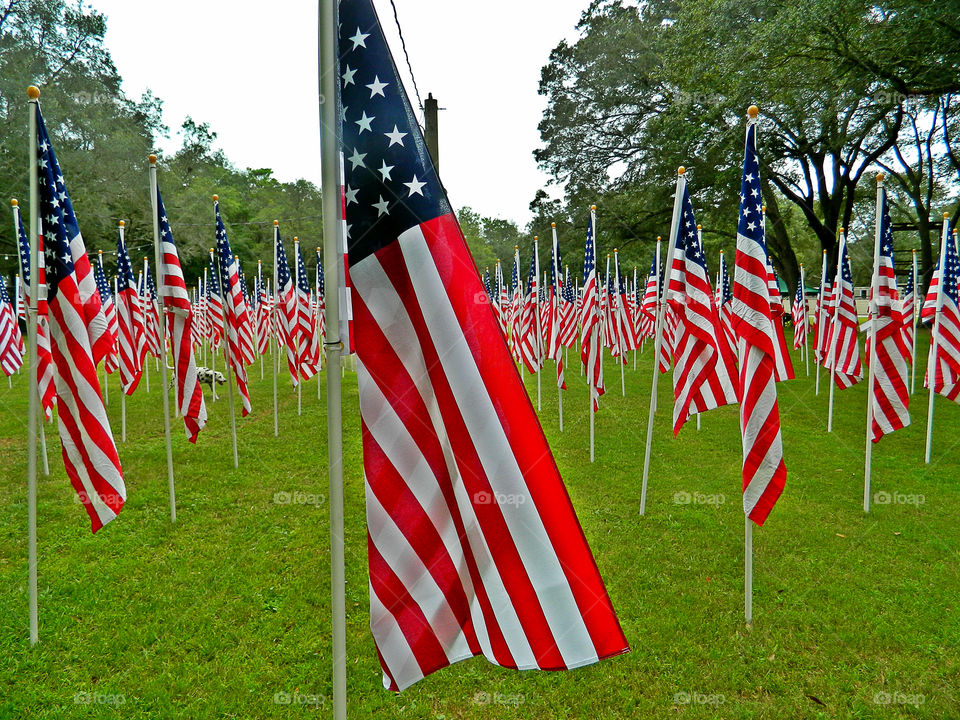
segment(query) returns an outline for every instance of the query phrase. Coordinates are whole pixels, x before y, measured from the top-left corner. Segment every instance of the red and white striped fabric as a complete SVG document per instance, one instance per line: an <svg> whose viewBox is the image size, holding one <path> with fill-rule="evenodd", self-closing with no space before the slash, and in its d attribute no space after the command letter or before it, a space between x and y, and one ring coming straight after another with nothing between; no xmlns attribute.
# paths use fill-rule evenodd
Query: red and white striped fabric
<svg viewBox="0 0 960 720"><path fill-rule="evenodd" d="M849 388L863 379L863 374L858 335L859 328L857 311L853 293L853 284L847 251L846 235L841 231L838 267L833 288L833 295L836 300L833 306L827 341L828 350L824 367L831 371L835 383L841 389Z"/></svg>
<svg viewBox="0 0 960 720"><path fill-rule="evenodd" d="M545 310L546 322L545 334L546 338L545 349L545 355L555 361L557 387L562 390L566 390L563 361L562 326L562 313L564 285L559 269L560 265L559 249L555 223L552 228L551 260L550 275L548 280L547 301Z"/></svg>
<svg viewBox="0 0 960 720"><path fill-rule="evenodd" d="M133 275L130 260L124 242L123 225L118 232L117 258L118 268L118 291L115 298L117 309L119 333L118 340L121 386L125 394L132 395L142 378L143 362L146 343L145 338L144 319L140 303L140 296Z"/></svg>
<svg viewBox="0 0 960 720"><path fill-rule="evenodd" d="M263 281L261 273L258 272L256 283L256 292L257 300L255 314L255 318L257 341L257 352L261 357L270 352L271 332L271 326L270 319L272 310L269 292Z"/></svg>
<svg viewBox="0 0 960 720"><path fill-rule="evenodd" d="M914 362L915 314L915 307L916 291L915 287L916 263L916 258L914 253L912 271L908 279L908 284L901 300L901 314L903 322L903 327L904 345L907 352L907 361L912 366Z"/></svg>
<svg viewBox="0 0 960 720"><path fill-rule="evenodd" d="M614 250L614 284L611 301L612 301L611 314L613 325L613 331L616 338L616 344L621 362L626 365L628 352L637 349L638 343L633 330L633 321L627 306L627 294L624 279L620 272L618 251Z"/></svg>
<svg viewBox="0 0 960 720"><path fill-rule="evenodd" d="M275 324L279 347L285 347L288 363L288 369L294 388L299 384L297 340L298 315L297 304L297 295L279 232L278 222L274 220L274 248L276 309Z"/></svg>
<svg viewBox="0 0 960 720"><path fill-rule="evenodd" d="M295 270L296 305L297 311L296 340L295 344L298 352L298 366L301 378L305 380L312 378L318 370L318 364L319 358L314 359L314 354L315 340L315 327L311 296L304 265L297 238L294 238L294 253L296 265Z"/></svg>
<svg viewBox="0 0 960 720"><path fill-rule="evenodd" d="M161 195L158 188L156 202L161 242L161 265L158 270L159 290L160 298L166 311L167 331L171 341L176 389L176 400L179 413L183 418L186 435L190 442L195 443L197 435L207 422L207 413L201 387L198 378L192 343L194 316L179 259L179 255L164 208Z"/></svg>
<svg viewBox="0 0 960 720"><path fill-rule="evenodd" d="M533 251L524 300L520 318L520 354L524 365L529 373L537 373L543 364L543 350L539 294L539 263L537 238L535 238Z"/></svg>
<svg viewBox="0 0 960 720"><path fill-rule="evenodd" d="M800 276L798 280L798 288L791 307L791 314L794 327L794 341L793 345L795 350L799 350L805 345L808 328L807 305L804 286L803 266L801 264L800 271Z"/></svg>
<svg viewBox="0 0 960 720"><path fill-rule="evenodd" d="M712 293L688 189L684 182L681 206L681 215L676 237L672 239L673 251L666 300L677 319L679 330L673 350L674 367L673 384L675 399L673 421L674 435L678 434L687 418L692 415L722 406L738 402L736 366L725 341Z"/></svg>
<svg viewBox="0 0 960 720"><path fill-rule="evenodd" d="M58 163L48 138L38 106L36 110L38 138L39 214L50 260L46 275L49 324L58 400L58 429L66 472L90 518L93 533L118 515L127 497L120 463L101 395L97 366L109 350L107 327L93 273Z"/></svg>
<svg viewBox="0 0 960 720"><path fill-rule="evenodd" d="M326 340L325 297L325 281L322 262L322 249L317 247L316 254L315 283L315 296L316 304L318 341L321 345ZM322 362L322 349L318 351L317 361L318 365Z"/></svg>
<svg viewBox="0 0 960 720"><path fill-rule="evenodd" d="M743 507L745 515L759 526L764 523L783 490L787 471L784 463L775 373L777 336L773 324L767 278L767 252L763 230L761 190L755 142L756 117L747 122L744 167L741 189L733 288L733 307L738 344L741 401L740 415L743 455Z"/></svg>
<svg viewBox="0 0 960 720"><path fill-rule="evenodd" d="M581 360L585 368L585 373L593 402L593 411L597 412L599 397L605 393L603 377L602 348L602 335L604 322L597 279L595 233L595 211L591 209L587 226L584 261L584 276L581 324Z"/></svg>
<svg viewBox="0 0 960 720"><path fill-rule="evenodd" d="M240 394L242 406L242 416L247 416L251 410L246 366L244 362L243 343L252 349L253 343L245 299L243 295L238 261L231 251L225 228L220 214L217 196L214 196L214 204L217 244L217 264L218 284L223 293L224 337L226 341L227 356Z"/></svg>
<svg viewBox="0 0 960 720"><path fill-rule="evenodd" d="M341 125L343 146L353 152L347 184L356 200L346 206L351 235L350 258L366 485L371 625L387 688L403 690L439 668L479 654L501 666L523 669L569 669L628 651L627 644L520 376L508 352L489 303L476 301L485 291L406 98L370 0L348 0L340 4L342 28L339 57L358 73L356 83L343 84L339 106L349 108ZM360 103L372 116L374 132L361 132L355 120ZM360 78L373 77L388 90L373 97ZM392 173L369 172L389 159ZM362 44L348 38L358 26L364 31Z"/></svg>
<svg viewBox="0 0 960 720"><path fill-rule="evenodd" d="M659 283L659 275L660 271L659 264L660 245L658 240L657 247L645 285L644 292L640 307L640 329L643 336L651 339L655 337L658 307Z"/></svg>
<svg viewBox="0 0 960 720"><path fill-rule="evenodd" d="M220 280L219 264L214 254L214 250L210 249L210 260L209 273L207 277L206 297L205 301L206 311L205 327L207 332L206 338L211 347L215 349L219 347L224 335L224 316L223 297Z"/></svg>
<svg viewBox="0 0 960 720"><path fill-rule="evenodd" d="M921 307L920 316L920 321L925 324L933 322L935 315L937 298L939 291L939 268L934 268L933 274Z"/></svg>
<svg viewBox="0 0 960 720"><path fill-rule="evenodd" d="M569 274L569 269L565 267L565 278L560 300L560 336L559 341L562 346L569 348L577 346L578 336L578 331L576 303L576 295Z"/></svg>
<svg viewBox="0 0 960 720"><path fill-rule="evenodd" d="M785 312L771 261L768 254L766 263L767 269L767 281L772 323L776 334L777 342L775 346L775 375L778 382L795 379L794 370L785 337L784 320Z"/></svg>
<svg viewBox="0 0 960 720"><path fill-rule="evenodd" d="M6 376L10 376L19 369L23 361L23 343L14 308L7 291L4 277L0 274L0 368Z"/></svg>
<svg viewBox="0 0 960 720"><path fill-rule="evenodd" d="M944 282L937 285L941 297L935 301L934 318L931 335L931 342L928 354L928 368L924 380L924 387L930 388L930 367L935 368L933 379L933 391L955 402L960 403L960 263L958 259L957 236L955 231L951 234L949 227L945 227L941 241L940 265Z"/></svg>
<svg viewBox="0 0 960 720"><path fill-rule="evenodd" d="M888 211L885 190L881 190L880 213L880 242L878 263L873 275L871 311L876 312L876 340L868 339L867 351L874 342L876 353L872 358L868 352L868 360L872 373L872 441L877 442L882 436L909 425L908 356L903 330L903 318L899 303L894 266L892 227Z"/></svg>
<svg viewBox="0 0 960 720"><path fill-rule="evenodd" d="M833 284L829 279L827 273L827 253L823 250L823 257L820 287L815 308L815 336L814 353L815 361L821 365L825 364L828 351L829 327L833 304Z"/></svg>
<svg viewBox="0 0 960 720"><path fill-rule="evenodd" d="M509 312L510 346L514 360L518 363L522 363L521 350L521 339L522 335L521 320L523 301L523 292L520 280L520 259L518 246L515 246L512 283L512 298Z"/></svg>
<svg viewBox="0 0 960 720"><path fill-rule="evenodd" d="M146 343L146 350L153 358L159 358L161 354L160 349L160 330L158 304L151 287L153 283L151 278L147 260L144 260L144 270L140 286L140 302L143 309Z"/></svg>
<svg viewBox="0 0 960 720"><path fill-rule="evenodd" d="M108 325L108 331L112 338L111 348L104 361L104 369L110 375L119 369L119 352L117 344L119 333L119 328L115 303L104 269L102 251L98 251L98 261L95 267L95 275L102 306Z"/></svg>

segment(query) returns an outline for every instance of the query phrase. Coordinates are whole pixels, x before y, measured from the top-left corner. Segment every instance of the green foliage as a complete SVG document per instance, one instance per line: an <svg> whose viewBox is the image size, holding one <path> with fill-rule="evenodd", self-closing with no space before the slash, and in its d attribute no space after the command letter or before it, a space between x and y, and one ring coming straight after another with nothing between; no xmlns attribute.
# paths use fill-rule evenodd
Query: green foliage
<svg viewBox="0 0 960 720"><path fill-rule="evenodd" d="M127 221L127 243L135 264L154 251L146 157L152 152L159 154L158 180L189 285L201 274L215 237L211 195L217 192L232 246L243 262L248 279L255 275L257 258L271 263L272 221L278 218L285 241L298 234L308 258L322 237L320 191L309 181L279 182L268 168L236 169L222 152L214 148L216 133L207 123L188 117L180 130L182 145L171 157L156 151L157 142L169 134L161 119L162 101L148 91L138 102L129 99L121 92L121 79L103 45L105 18L93 9L61 0L8 0L0 6L0 197L19 199L26 220L28 208L27 85L40 86L42 108L89 253L104 250L108 273L113 273L118 221ZM9 276L16 271L16 255L12 221L0 221L0 272Z"/></svg>

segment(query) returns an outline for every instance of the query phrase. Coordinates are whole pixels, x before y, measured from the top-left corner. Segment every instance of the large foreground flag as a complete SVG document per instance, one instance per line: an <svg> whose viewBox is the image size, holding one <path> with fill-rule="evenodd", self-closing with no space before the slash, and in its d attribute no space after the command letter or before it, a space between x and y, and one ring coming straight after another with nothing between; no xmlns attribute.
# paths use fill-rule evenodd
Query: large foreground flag
<svg viewBox="0 0 960 720"><path fill-rule="evenodd" d="M198 432L206 425L207 415L202 389L199 383L192 345L194 316L182 271L177 247L175 243L159 189L157 189L156 207L161 241L160 294L163 306L166 310L167 326L174 363L174 372L177 391L176 397L177 405L184 421L186 435L189 441L195 443Z"/></svg>
<svg viewBox="0 0 960 720"><path fill-rule="evenodd" d="M909 351L907 347L902 314L898 297L894 266L892 225L889 215L885 190L881 188L880 215L880 241L878 262L874 272L872 293L874 298L872 310L876 312L876 338L868 342L868 350L871 343L875 344L875 355L869 358L873 375L872 398L872 441L877 442L884 435L909 425L909 394L907 383Z"/></svg>
<svg viewBox="0 0 960 720"><path fill-rule="evenodd" d="M343 110L342 139L346 161L346 203L366 482L371 624L387 687L402 690L441 667L481 653L494 664L521 669L568 669L625 652L628 647L546 441L488 302L472 259L431 160L383 36L371 0L344 0L340 5L339 51Z"/></svg>
<svg viewBox="0 0 960 720"><path fill-rule="evenodd" d="M93 533L116 517L125 502L126 492L120 462L103 402L96 365L109 350L110 337L91 267L61 172L37 104L36 112L39 174L39 212L46 256L46 276L48 311L58 404L58 426L66 472L90 517Z"/></svg>
<svg viewBox="0 0 960 720"><path fill-rule="evenodd" d="M767 253L762 222L762 206L759 166L756 156L756 108L752 107L747 125L744 166L741 188L733 289L734 328L737 335L741 394L740 414L743 454L743 505L745 514L758 525L763 524L783 490L786 477L775 376L778 338L774 327L767 281Z"/></svg>

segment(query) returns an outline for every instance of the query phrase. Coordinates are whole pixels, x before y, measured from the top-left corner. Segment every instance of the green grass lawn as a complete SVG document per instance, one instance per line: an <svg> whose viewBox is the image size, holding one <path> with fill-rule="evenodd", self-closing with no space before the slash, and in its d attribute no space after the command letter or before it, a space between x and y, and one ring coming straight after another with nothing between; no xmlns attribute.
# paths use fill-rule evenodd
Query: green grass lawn
<svg viewBox="0 0 960 720"><path fill-rule="evenodd" d="M348 688L350 717L405 718L960 718L960 481L960 408L938 397L932 463L923 465L927 394L913 396L913 425L875 445L873 487L881 499L867 516L862 509L866 382L837 394L833 434L826 433L827 377L822 375L819 397L797 358L798 379L778 386L788 478L785 492L764 527L755 531L754 627L743 623L743 535L737 406L705 413L700 432L692 420L673 439L671 376L661 377L646 516L638 514L653 350L649 347L626 373L626 397L621 397L617 365L607 360L607 393L596 416L597 462L589 463L587 399L572 352L563 433L559 432L552 367L543 373L541 420L631 646L630 654L564 674L503 670L479 658L442 670L397 696L385 690L369 630L361 452L355 375L347 371L344 387ZM120 447L129 499L119 518L95 535L64 474L55 430L49 429L51 475L38 481L40 643L32 649L28 640L25 451L26 375L0 386L0 718L279 718L330 715L331 673L326 418L314 381L305 386L302 417L287 382L281 381L281 438L273 438L272 383L252 367L252 416L239 422L240 470L233 470L226 400L208 406L212 418L194 448L186 442L180 421L173 427L179 522L170 524L158 378L154 372L151 395L140 389L128 403L128 438ZM119 438L119 390L113 375L108 411ZM536 377L524 376L536 403Z"/></svg>

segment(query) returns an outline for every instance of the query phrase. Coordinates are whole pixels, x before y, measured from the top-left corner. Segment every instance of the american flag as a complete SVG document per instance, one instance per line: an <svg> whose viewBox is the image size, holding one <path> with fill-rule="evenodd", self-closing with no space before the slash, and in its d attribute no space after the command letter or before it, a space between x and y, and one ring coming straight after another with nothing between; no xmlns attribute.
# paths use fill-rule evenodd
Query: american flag
<svg viewBox="0 0 960 720"><path fill-rule="evenodd" d="M575 290L569 276L569 268L565 266L565 277L560 300L560 343L565 347L572 347L576 346L578 328L577 324L576 295Z"/></svg>
<svg viewBox="0 0 960 720"><path fill-rule="evenodd" d="M117 344L119 333L118 319L112 293L103 268L103 260L102 251L98 251L98 263L94 266L95 278L102 305L108 324L108 330L112 338L111 348L105 359L104 367L106 372L111 374L119 368L119 357Z"/></svg>
<svg viewBox="0 0 960 720"><path fill-rule="evenodd" d="M776 275L768 254L767 261L767 282L771 312L771 316L777 340L775 347L775 375L778 382L794 379L795 375L785 337L784 322L785 311L779 289Z"/></svg>
<svg viewBox="0 0 960 720"><path fill-rule="evenodd" d="M581 323L581 360L585 367L585 372L592 396L594 413L598 410L598 398L605 393L603 379L602 346L602 331L604 320L601 311L596 266L596 253L594 233L595 219L594 209L591 209L587 226L584 257L583 304Z"/></svg>
<svg viewBox="0 0 960 720"><path fill-rule="evenodd" d="M940 271L939 267L935 267L920 311L920 321L925 324L934 322L936 310L936 304L939 291L939 279Z"/></svg>
<svg viewBox="0 0 960 720"><path fill-rule="evenodd" d="M908 364L908 352L903 331L903 317L899 302L894 269L893 236L891 221L889 215L885 190L881 189L880 210L880 242L878 264L874 273L872 293L874 300L871 310L876 312L876 336L874 340L868 339L868 351L871 344L875 343L875 357L868 356L873 376L872 396L870 400L873 405L872 439L875 443L884 435L909 425L909 392L907 386Z"/></svg>
<svg viewBox="0 0 960 720"><path fill-rule="evenodd" d="M194 316L180 262L179 255L159 189L157 189L156 203L161 245L161 265L159 270L161 300L166 311L167 332L170 338L174 365L177 407L184 421L186 435L189 441L195 443L197 435L206 424L207 416L203 394L198 378L192 344Z"/></svg>
<svg viewBox="0 0 960 720"><path fill-rule="evenodd" d="M659 299L659 243L653 258L646 282L640 308L641 321L640 326L642 335L647 338L654 338L655 336Z"/></svg>
<svg viewBox="0 0 960 720"><path fill-rule="evenodd" d="M510 307L510 344L515 362L522 362L520 349L521 341L521 317L523 297L522 287L520 283L520 263L519 248L515 246L512 280L512 301Z"/></svg>
<svg viewBox="0 0 960 720"><path fill-rule="evenodd" d="M0 367L6 376L11 376L22 365L23 355L23 343L14 308L7 292L5 278L0 274Z"/></svg>
<svg viewBox="0 0 960 720"><path fill-rule="evenodd" d="M543 363L542 342L540 323L539 268L537 242L535 238L520 321L520 354L524 365L530 373L537 373Z"/></svg>
<svg viewBox="0 0 960 720"><path fill-rule="evenodd" d="M940 294L940 311L935 313L935 319L931 335L931 343L928 358L928 369L923 386L929 388L929 366L935 367L933 387L934 392L956 402L960 402L960 299L958 299L958 282L960 282L960 263L957 252L956 235L951 233L948 228L941 241L941 250L943 269L943 282L938 285Z"/></svg>
<svg viewBox="0 0 960 720"><path fill-rule="evenodd" d="M688 187L684 183L681 205L681 215L674 243L666 300L677 318L677 333L675 337L673 382L675 399L673 425L675 435L679 432L688 417L721 406L738 402L736 369L734 359L726 344L714 302L704 255L700 243Z"/></svg>
<svg viewBox="0 0 960 720"><path fill-rule="evenodd" d="M221 342L224 335L224 315L223 298L221 290L219 266L213 249L210 249L210 261L206 284L206 295L205 299L206 309L206 320L207 340L212 348L219 348Z"/></svg>
<svg viewBox="0 0 960 720"><path fill-rule="evenodd" d="M50 334L47 304L45 290L46 286L43 237L38 239L38 290L39 297L36 305L37 355L35 366L38 390L42 407L47 420L52 419L52 410L57 401L54 380L54 372L53 357L50 345ZM30 293L30 245L22 223L19 207L15 205L13 209L17 235L20 270L20 283L23 306L29 305Z"/></svg>
<svg viewBox="0 0 960 720"><path fill-rule="evenodd" d="M527 669L562 669L582 666L629 649L520 377L503 342L490 304L477 301L484 289L429 155L369 0L344 0L340 5L341 30L339 51L342 92L342 140L347 156L347 221L351 227L349 246L366 485L371 624L387 687L398 690L449 664L480 654L500 666Z"/></svg>
<svg viewBox="0 0 960 720"><path fill-rule="evenodd" d="M121 227L118 231L117 257L118 289L116 300L119 332L118 339L121 385L125 394L132 395L141 380L146 343L144 320L140 297L125 244Z"/></svg>
<svg viewBox="0 0 960 720"><path fill-rule="evenodd" d="M508 331L508 325L509 303L508 291L505 283L500 260L498 259L496 265L495 279L497 296L496 300L497 318L505 338L507 337Z"/></svg>
<svg viewBox="0 0 960 720"><path fill-rule="evenodd" d="M631 350L637 350L638 342L634 332L634 323L628 305L626 280L620 271L618 251L614 250L614 291L613 306L614 328L617 339L617 345L620 350L622 363L627 364L627 353Z"/></svg>
<svg viewBox="0 0 960 720"><path fill-rule="evenodd" d="M306 272L299 246L299 241L294 237L294 252L296 264L297 331L296 346L298 350L299 359L298 363L301 379L311 379L316 373L319 360L319 353L317 344L317 358L314 357L315 329L311 299L311 294Z"/></svg>
<svg viewBox="0 0 960 720"><path fill-rule="evenodd" d="M816 304L815 313L816 325L814 354L816 362L821 365L825 364L827 355L829 330L829 315L833 302L833 283L828 277L827 254L825 249L822 254L822 266L820 287Z"/></svg>
<svg viewBox="0 0 960 720"><path fill-rule="evenodd" d="M153 357L157 358L161 357L160 342L160 330L156 288L147 260L145 258L144 263L143 279L140 293L141 299L141 305L144 311L144 320L147 342L147 350Z"/></svg>
<svg viewBox="0 0 960 720"><path fill-rule="evenodd" d="M278 339L286 349L289 373L294 387L299 383L298 358L296 343L298 317L296 292L283 246L279 231L278 222L274 222L274 258L276 279L275 284Z"/></svg>
<svg viewBox="0 0 960 720"><path fill-rule="evenodd" d="M833 289L833 314L830 320L827 343L827 355L824 367L833 371L834 382L841 389L849 388L863 379L863 373L858 340L858 317L853 292L853 282L850 268L845 231L841 232L838 270Z"/></svg>
<svg viewBox="0 0 960 720"><path fill-rule="evenodd" d="M798 283L797 290L794 297L791 311L794 327L794 349L798 350L804 345L807 331L807 313L805 292L803 287L802 266L801 267L801 275L798 279Z"/></svg>
<svg viewBox="0 0 960 720"><path fill-rule="evenodd" d="M223 290L223 301L224 331L228 361L235 377L242 404L242 416L248 415L251 410L247 379L247 374L243 359L248 356L252 356L253 339L250 333L250 324L242 291L239 273L239 264L232 253L219 209L219 203L215 196L214 206L216 229L218 265L217 282ZM244 349L244 345L250 348L249 353Z"/></svg>
<svg viewBox="0 0 960 720"><path fill-rule="evenodd" d="M195 351L201 347L208 336L207 325L206 296L206 291L203 277L198 277L194 303L194 325L193 342Z"/></svg>
<svg viewBox="0 0 960 720"><path fill-rule="evenodd" d="M767 279L767 251L762 223L762 202L759 169L756 153L756 117L751 117L747 122L744 167L741 187L733 288L734 329L737 335L741 394L740 415L743 455L743 506L745 515L759 526L764 523L785 486L786 468L783 457L780 421L775 374L777 334L773 325Z"/></svg>
<svg viewBox="0 0 960 720"><path fill-rule="evenodd" d="M260 264L258 260L258 272L255 282L255 308L254 312L257 338L257 352L261 357L269 353L271 338L271 325L270 321L271 311L270 299L263 279Z"/></svg>
<svg viewBox="0 0 960 720"><path fill-rule="evenodd" d="M126 493L120 462L103 402L96 365L109 351L110 336L91 267L62 174L37 104L36 108L39 197L38 215L43 228L48 312L58 405L58 427L66 473L90 517L93 533L116 517L125 502Z"/></svg>
<svg viewBox="0 0 960 720"><path fill-rule="evenodd" d="M242 362L248 366L254 363L256 359L256 353L255 330L253 322L253 309L250 297L249 290L241 264L238 256L234 254L234 260L237 266L237 270L241 292L244 302L244 326L241 333L241 338L247 338L248 342L242 342L240 346L242 354Z"/></svg>
<svg viewBox="0 0 960 720"><path fill-rule="evenodd" d="M562 321L563 292L564 288L562 276L560 274L561 261L556 231L554 223L552 235L548 297L546 305L546 356L552 358L556 362L557 384L560 389L566 389L563 366Z"/></svg>
<svg viewBox="0 0 960 720"><path fill-rule="evenodd" d="M732 357L737 359L737 341L733 326L734 322L732 306L733 300L732 287L727 268L724 252L720 249L719 261L718 286L716 290L718 299L718 311L724 336Z"/></svg>
<svg viewBox="0 0 960 720"><path fill-rule="evenodd" d="M908 276L907 284L901 300L902 308L901 312L903 323L904 342L907 353L907 361L912 365L914 361L915 315L915 292L914 273L913 268L911 272ZM913 260L915 268L916 259L914 250Z"/></svg>

